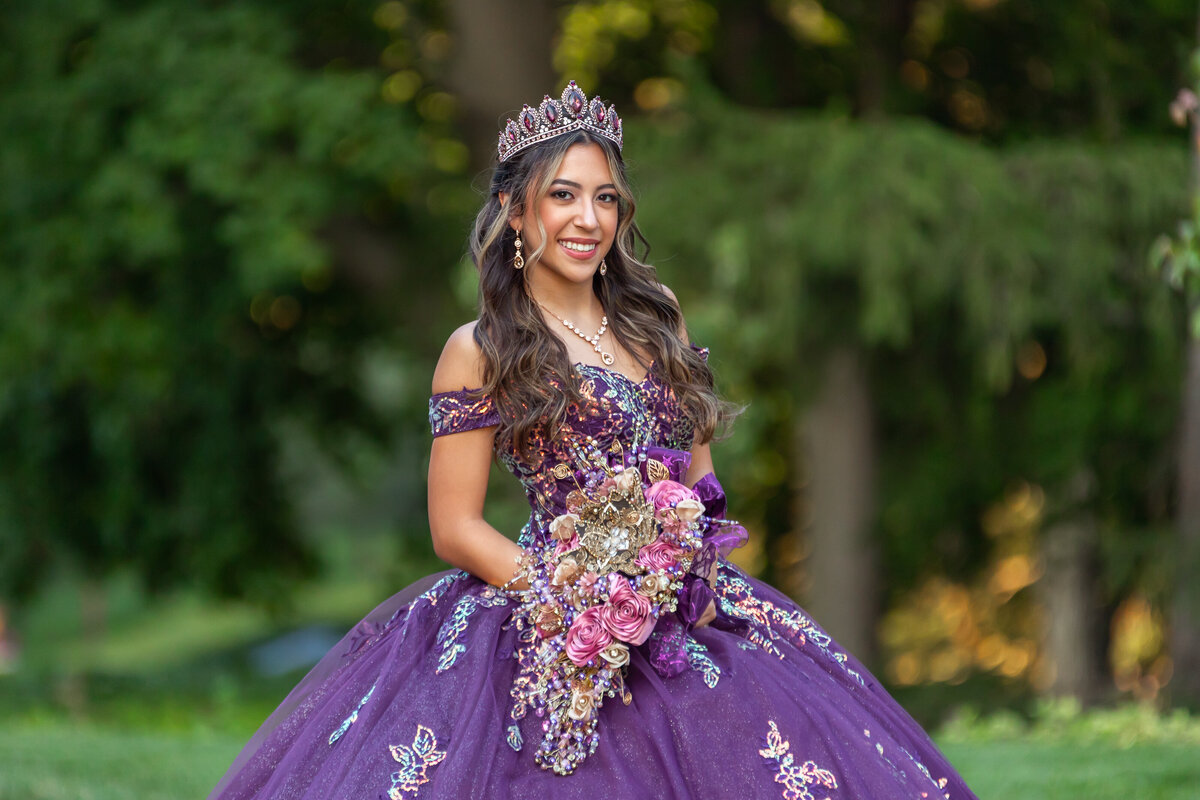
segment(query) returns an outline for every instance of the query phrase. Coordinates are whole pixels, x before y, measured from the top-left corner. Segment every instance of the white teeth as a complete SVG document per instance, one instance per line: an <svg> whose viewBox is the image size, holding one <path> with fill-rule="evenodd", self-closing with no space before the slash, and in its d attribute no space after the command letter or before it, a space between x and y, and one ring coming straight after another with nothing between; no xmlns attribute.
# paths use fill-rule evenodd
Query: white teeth
<svg viewBox="0 0 1200 800"><path fill-rule="evenodd" d="M559 243L566 248L579 252L593 252L596 246L595 244L586 244L564 241L560 241Z"/></svg>

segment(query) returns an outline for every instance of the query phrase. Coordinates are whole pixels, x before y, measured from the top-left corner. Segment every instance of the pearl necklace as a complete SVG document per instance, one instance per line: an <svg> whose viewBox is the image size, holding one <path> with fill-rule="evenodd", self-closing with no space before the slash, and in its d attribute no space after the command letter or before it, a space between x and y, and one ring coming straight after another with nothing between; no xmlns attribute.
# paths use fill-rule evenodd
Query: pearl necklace
<svg viewBox="0 0 1200 800"><path fill-rule="evenodd" d="M608 323L607 316L603 314L600 328L594 336L589 336L567 320L559 316L539 302L539 307L549 313L585 341L592 345L594 351L600 354L601 359L606 366L611 366L615 360L614 356L610 353L603 351L599 343L599 339L606 332Z"/></svg>

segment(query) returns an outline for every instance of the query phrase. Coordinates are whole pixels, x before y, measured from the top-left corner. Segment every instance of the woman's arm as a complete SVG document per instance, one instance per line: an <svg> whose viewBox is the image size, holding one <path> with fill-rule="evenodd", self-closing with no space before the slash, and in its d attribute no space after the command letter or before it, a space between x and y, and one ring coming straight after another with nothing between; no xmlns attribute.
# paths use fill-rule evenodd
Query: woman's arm
<svg viewBox="0 0 1200 800"><path fill-rule="evenodd" d="M522 549L484 520L483 511L496 428L490 427L435 437L432 444L428 480L428 515L434 550L444 561L496 586L504 585L513 578ZM435 393L482 386L480 352L472 337L474 322L457 329L449 339L435 370L432 389ZM511 588L528 589L523 580Z"/></svg>
<svg viewBox="0 0 1200 800"><path fill-rule="evenodd" d="M710 443L701 443L695 439L691 451L691 461L684 480L685 486L692 487L705 475L714 471Z"/></svg>

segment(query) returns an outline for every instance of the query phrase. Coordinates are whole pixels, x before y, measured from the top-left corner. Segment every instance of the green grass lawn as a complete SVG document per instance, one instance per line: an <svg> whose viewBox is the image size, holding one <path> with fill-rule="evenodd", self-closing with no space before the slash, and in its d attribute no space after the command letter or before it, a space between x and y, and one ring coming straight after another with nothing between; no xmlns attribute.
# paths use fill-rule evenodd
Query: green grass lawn
<svg viewBox="0 0 1200 800"><path fill-rule="evenodd" d="M120 732L86 725L77 727L58 722L50 724L6 725L0 735L0 800L185 800L189 798L204 798L239 750L242 741L213 735Z"/></svg>
<svg viewBox="0 0 1200 800"><path fill-rule="evenodd" d="M0 731L0 800L181 800L204 797L243 744L242 739L201 733L132 733L58 721L9 724ZM968 742L946 743L944 750L982 800L1195 800L1200 797L1200 753L1195 746L1142 744L1126 747L1038 741Z"/></svg>
<svg viewBox="0 0 1200 800"><path fill-rule="evenodd" d="M995 742L946 743L942 750L982 800L1007 800L1014 797L1029 800L1196 800L1200 797L1200 749L1187 745L1142 744L1126 748L1068 743L1049 743L1042 741L1003 741Z"/></svg>

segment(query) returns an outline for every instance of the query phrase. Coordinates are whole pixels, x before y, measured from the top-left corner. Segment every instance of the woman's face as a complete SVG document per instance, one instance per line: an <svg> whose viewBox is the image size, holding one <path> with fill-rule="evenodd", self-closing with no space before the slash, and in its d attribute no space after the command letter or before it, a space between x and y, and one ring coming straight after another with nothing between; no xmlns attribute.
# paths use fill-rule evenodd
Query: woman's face
<svg viewBox="0 0 1200 800"><path fill-rule="evenodd" d="M605 154L595 143L579 143L569 147L545 195L535 201L522 217L514 221L514 226L520 232L526 257L542 245L542 235L536 222L540 217L548 246L536 262L529 261L526 266L531 280L554 276L570 282L590 281L613 243L618 225L618 196Z"/></svg>

